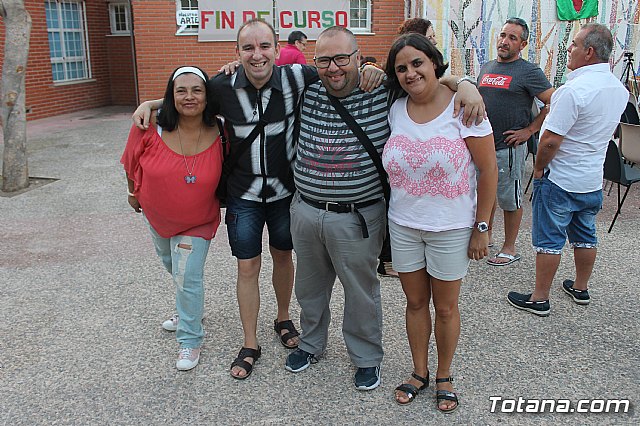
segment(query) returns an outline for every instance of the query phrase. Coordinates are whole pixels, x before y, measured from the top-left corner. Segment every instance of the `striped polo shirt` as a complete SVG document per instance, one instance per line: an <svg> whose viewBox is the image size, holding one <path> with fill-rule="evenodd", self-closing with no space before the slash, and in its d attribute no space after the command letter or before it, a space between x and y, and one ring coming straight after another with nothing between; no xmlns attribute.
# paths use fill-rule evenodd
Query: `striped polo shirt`
<svg viewBox="0 0 640 426"><path fill-rule="evenodd" d="M378 172L364 147L331 104L324 86L319 81L308 86L303 99L301 113L297 155L294 165L294 179L297 190L304 196L313 200L352 203L362 202L384 197ZM369 94L356 87L347 97L339 99L368 136L380 155L390 134L387 118L388 114L388 90L382 85Z"/></svg>

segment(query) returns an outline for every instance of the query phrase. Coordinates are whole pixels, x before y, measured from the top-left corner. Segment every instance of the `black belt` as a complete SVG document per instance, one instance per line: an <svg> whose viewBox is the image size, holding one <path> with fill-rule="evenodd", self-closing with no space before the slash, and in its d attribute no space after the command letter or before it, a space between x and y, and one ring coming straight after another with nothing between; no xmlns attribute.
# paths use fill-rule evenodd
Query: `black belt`
<svg viewBox="0 0 640 426"><path fill-rule="evenodd" d="M360 222L362 229L363 238L368 238L369 236L365 219L358 210L358 209L367 207L375 204L381 201L381 199L376 199L358 203L344 203L320 201L312 200L300 194L300 198L306 203L312 207L327 211L338 213L350 213L352 212L356 214Z"/></svg>

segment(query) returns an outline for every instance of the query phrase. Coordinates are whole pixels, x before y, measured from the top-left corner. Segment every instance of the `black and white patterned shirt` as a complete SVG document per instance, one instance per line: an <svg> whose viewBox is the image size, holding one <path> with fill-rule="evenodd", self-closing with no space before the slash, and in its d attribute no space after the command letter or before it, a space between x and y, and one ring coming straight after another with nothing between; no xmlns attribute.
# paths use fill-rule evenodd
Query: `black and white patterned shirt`
<svg viewBox="0 0 640 426"><path fill-rule="evenodd" d="M262 202L273 202L289 196L294 190L293 178L291 165L295 155L294 124L296 117L296 109L305 87L319 79L315 67L296 65L278 67L274 66L271 79L259 90L254 87L247 78L243 68L239 67L235 74L228 76L222 73L212 78L208 83L220 108L220 113L225 119L225 125L232 152L245 137L249 135L266 111L271 110L266 118L268 124L239 159L228 180L228 195L244 199Z"/></svg>

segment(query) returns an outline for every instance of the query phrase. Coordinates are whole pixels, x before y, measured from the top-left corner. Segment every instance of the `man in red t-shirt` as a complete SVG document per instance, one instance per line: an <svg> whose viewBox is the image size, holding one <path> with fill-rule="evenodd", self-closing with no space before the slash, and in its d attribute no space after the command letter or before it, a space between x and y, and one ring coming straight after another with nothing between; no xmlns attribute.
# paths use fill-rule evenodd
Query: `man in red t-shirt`
<svg viewBox="0 0 640 426"><path fill-rule="evenodd" d="M297 64L307 64L304 54L302 52L306 49L307 41L307 37L302 31L292 31L288 37L288 44L280 49L280 53L279 57L276 61L276 65Z"/></svg>

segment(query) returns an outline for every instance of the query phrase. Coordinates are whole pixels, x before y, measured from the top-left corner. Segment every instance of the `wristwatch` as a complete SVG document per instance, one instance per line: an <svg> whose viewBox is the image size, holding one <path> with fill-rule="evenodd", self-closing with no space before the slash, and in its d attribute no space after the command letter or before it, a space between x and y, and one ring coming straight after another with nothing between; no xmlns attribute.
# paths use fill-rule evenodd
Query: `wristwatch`
<svg viewBox="0 0 640 426"><path fill-rule="evenodd" d="M475 79L469 76L464 76L462 77L456 81L456 87L458 87L461 82L466 81L470 82L471 83L475 86L477 87L477 83Z"/></svg>
<svg viewBox="0 0 640 426"><path fill-rule="evenodd" d="M474 226L480 233L484 233L488 231L489 229L489 227L487 223L483 221L481 222L476 222L475 221Z"/></svg>

